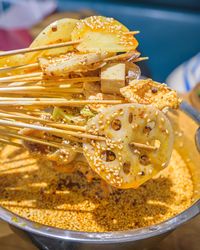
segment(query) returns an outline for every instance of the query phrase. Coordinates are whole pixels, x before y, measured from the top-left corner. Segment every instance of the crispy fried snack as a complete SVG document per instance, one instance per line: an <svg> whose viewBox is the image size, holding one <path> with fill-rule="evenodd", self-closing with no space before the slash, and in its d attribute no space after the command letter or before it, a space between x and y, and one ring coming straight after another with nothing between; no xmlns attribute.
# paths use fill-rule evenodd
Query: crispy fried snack
<svg viewBox="0 0 200 250"><path fill-rule="evenodd" d="M121 94L125 97L126 100L132 103L146 104L150 104L157 107L157 108L161 110L166 107L176 109L178 108L181 101L177 94L177 92L171 89L167 86L165 84L161 84L152 80L153 79L146 79L144 80L134 80L129 83L129 85L125 87L120 89Z"/></svg>

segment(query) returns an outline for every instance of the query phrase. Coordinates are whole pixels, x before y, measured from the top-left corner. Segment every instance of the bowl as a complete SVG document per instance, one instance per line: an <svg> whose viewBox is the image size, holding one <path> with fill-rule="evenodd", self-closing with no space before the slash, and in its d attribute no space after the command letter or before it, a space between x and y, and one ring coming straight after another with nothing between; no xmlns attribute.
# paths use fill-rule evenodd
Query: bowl
<svg viewBox="0 0 200 250"><path fill-rule="evenodd" d="M175 136L175 147L187 163L191 172L194 185L194 195L193 204L188 209L177 215L159 224L139 229L127 231L110 232L100 233L94 233L75 231L65 230L47 226L36 223L21 217L11 212L4 208L0 207L0 218L8 223L13 231L33 244L40 249L59 250L85 250L83 249L92 250L97 249L111 250L146 249L151 248L182 224L189 221L194 217L200 213L200 164L200 128L198 127L200 123L200 113L198 112L185 102L183 102L179 111L173 111L169 117L175 130L179 129L183 132L183 136Z"/></svg>

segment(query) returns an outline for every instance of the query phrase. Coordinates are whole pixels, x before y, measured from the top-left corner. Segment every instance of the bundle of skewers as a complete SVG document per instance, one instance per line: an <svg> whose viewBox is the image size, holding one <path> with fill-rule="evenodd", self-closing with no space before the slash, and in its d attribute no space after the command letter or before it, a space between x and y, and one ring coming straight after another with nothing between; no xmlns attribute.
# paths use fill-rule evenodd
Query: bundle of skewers
<svg viewBox="0 0 200 250"><path fill-rule="evenodd" d="M168 165L173 147L173 130L166 114L169 109L177 109L180 103L177 93L166 86L150 79L140 79L141 74L140 69L135 63L149 58L141 56L137 50L138 42L134 36L140 32L130 31L123 25L114 19L100 16L92 16L83 20L67 19L61 19L51 24L37 36L29 48L4 52L0 52L0 142L26 148L30 153L39 158L43 158L54 163L58 170L60 166L67 172L81 171L90 182L96 176L111 186L117 188L136 188L151 178ZM83 165L75 163L87 162L87 167L83 169Z"/></svg>

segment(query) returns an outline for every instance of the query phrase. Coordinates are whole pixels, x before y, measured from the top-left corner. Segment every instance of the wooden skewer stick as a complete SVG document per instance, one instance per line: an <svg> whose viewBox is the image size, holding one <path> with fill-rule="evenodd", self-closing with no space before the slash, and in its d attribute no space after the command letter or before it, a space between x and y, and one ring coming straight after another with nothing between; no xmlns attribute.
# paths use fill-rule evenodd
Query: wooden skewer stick
<svg viewBox="0 0 200 250"><path fill-rule="evenodd" d="M11 113L10 114L5 112L4 110L5 113L1 112L0 113L0 117L8 118L12 119L21 120L28 120L41 122L45 121L44 119L28 115L27 115L23 113L20 114L19 112L18 115Z"/></svg>
<svg viewBox="0 0 200 250"><path fill-rule="evenodd" d="M16 135L21 135L21 128L19 127L13 127L5 125L0 125L0 134L2 133L6 134L4 133L11 133L11 132L15 134ZM82 143L83 142L80 138L71 136L67 137L66 136L62 137L60 136L61 141L66 140L69 142L70 141L74 142L78 142ZM50 141L55 142L53 137L52 139L51 136L53 134L49 134L49 138L50 137L49 139L46 134L45 139L42 139L44 141ZM28 138L32 136L29 135L24 135ZM24 138L20 138L15 136L15 138L22 139ZM33 136L32 138L38 138L38 137ZM8 139L10 136L11 135L7 135ZM58 142L60 145L61 147L61 144L62 143ZM42 138L39 138L40 139Z"/></svg>
<svg viewBox="0 0 200 250"><path fill-rule="evenodd" d="M7 126L17 127L24 128L28 128L41 131L47 132L57 136L65 138L69 138L69 136L73 136L83 138L95 140L105 140L105 137L99 136L94 135L80 132L81 133L73 131L54 128L53 127L41 126L33 124L29 124L20 122L4 120L0 120L0 125Z"/></svg>
<svg viewBox="0 0 200 250"><path fill-rule="evenodd" d="M29 115L18 113L18 115L14 114L2 113L0 111L0 117L8 118L17 120L28 121L30 122L30 120L32 121L36 121L44 124L48 124L53 127L56 127L64 129L70 129L80 131L86 131L86 127L84 126L80 126L67 124L63 124L55 123L49 120L41 119L43 118L36 117Z"/></svg>
<svg viewBox="0 0 200 250"><path fill-rule="evenodd" d="M136 51L131 51L129 52L128 52L114 56L106 58L102 61L106 61L105 62L112 60L118 60L122 59L126 57L127 59L131 58L135 59L133 58L136 58L140 56L140 53Z"/></svg>
<svg viewBox="0 0 200 250"><path fill-rule="evenodd" d="M21 79L23 79L35 77L39 77L41 78L43 74L41 73L40 73L36 72L38 73L34 73L26 74L16 75L5 77L1 77L0 79L0 83L3 82L1 83L5 82L9 82Z"/></svg>
<svg viewBox="0 0 200 250"><path fill-rule="evenodd" d="M41 98L25 97L21 97L17 98L13 97L0 97L0 101L13 101L15 100L19 102L22 101L70 101L64 98ZM80 101L82 101L81 99Z"/></svg>
<svg viewBox="0 0 200 250"><path fill-rule="evenodd" d="M65 87L60 86L54 87L36 86L26 86L24 87L16 87L0 88L0 92L3 96L3 94L20 95L26 95L31 96L31 97L35 95L39 97L40 96L52 96L50 97L66 96L66 94L75 93L81 93L83 92L83 88L68 87L64 86Z"/></svg>
<svg viewBox="0 0 200 250"><path fill-rule="evenodd" d="M122 33L125 35L130 35L128 34L135 35L140 33L140 31L139 31L130 31Z"/></svg>
<svg viewBox="0 0 200 250"><path fill-rule="evenodd" d="M53 83L54 85L57 84L65 84L76 83L89 82L100 81L101 79L101 78L97 76L92 76L94 77L83 77L67 78L57 78L51 79L53 78L41 79L42 80L43 80L42 84L44 84L44 85L49 83Z"/></svg>
<svg viewBox="0 0 200 250"><path fill-rule="evenodd" d="M78 77L72 78L66 79L68 78L52 79L44 79L44 83L45 81L49 82L53 82L59 84L64 82L65 83L84 82L88 82L99 81L101 80L101 78L97 76L92 76L94 77L90 76L92 77Z"/></svg>
<svg viewBox="0 0 200 250"><path fill-rule="evenodd" d="M5 131L12 132L16 133L14 132L18 132L22 129L19 127L12 127L7 125L3 126L5 125L0 125L0 129L3 129ZM73 136L69 136L67 139L67 141L80 142L80 143L84 142L82 140L82 138L75 137ZM47 136L45 136L45 140L49 140ZM50 138L51 141L54 141L54 137L53 139Z"/></svg>
<svg viewBox="0 0 200 250"><path fill-rule="evenodd" d="M53 86L61 84L73 84L87 82L94 82L102 80L99 78L101 77L83 77L77 78L79 77L68 79L64 78L52 79L44 79L40 77L29 77L31 78L19 79L15 79L15 81L10 83L10 81L5 82L5 83L9 83L9 85L7 84L6 86L23 86L32 83L36 83L43 86Z"/></svg>
<svg viewBox="0 0 200 250"><path fill-rule="evenodd" d="M135 147L149 150L155 150L158 148L155 146L153 146L140 143L135 142L131 142L130 145Z"/></svg>
<svg viewBox="0 0 200 250"><path fill-rule="evenodd" d="M19 143L13 142L8 139L0 138L0 143L7 144L5 145L10 145L18 147L22 147L23 146Z"/></svg>
<svg viewBox="0 0 200 250"><path fill-rule="evenodd" d="M19 112L25 115L30 115L38 117L38 116L42 116L46 117L44 116L50 117L51 115L51 114L44 111L45 110L39 110L41 109L37 110L34 106L33 109L33 110L28 108L32 108L31 106L23 107L22 108L17 106L5 107L7 106L2 106L0 110L0 112L9 113L7 112L14 114L18 114Z"/></svg>
<svg viewBox="0 0 200 250"><path fill-rule="evenodd" d="M147 60L150 58L148 57L141 57L137 58L129 61L133 62L137 62Z"/></svg>
<svg viewBox="0 0 200 250"><path fill-rule="evenodd" d="M84 126L80 126L74 125L64 124L60 123L60 124L58 123L48 122L48 126L49 125L56 128L60 128L65 130L66 129L73 129L71 130L86 132L86 127Z"/></svg>
<svg viewBox="0 0 200 250"><path fill-rule="evenodd" d="M32 97L39 98L43 97L50 98L66 98L70 99L72 94L77 93L79 94L83 92L80 90L75 91L77 92L70 91L60 92L62 91L54 92L49 92L45 91L44 93L38 92L40 91L35 91L31 93L26 91L20 92L16 92L10 93L12 92L1 93L1 97L6 96L8 95L14 98L15 97L17 98L23 95L25 97ZM29 106L30 107L33 105Z"/></svg>
<svg viewBox="0 0 200 250"><path fill-rule="evenodd" d="M10 112L10 114L7 114L7 108L5 112L5 110L1 110L2 113L1 113L0 117L8 118L18 120L24 121L26 118L30 124L30 121L37 121L41 123L46 125L47 124L51 126L52 127L64 129L72 129L72 130L85 132L87 127L83 126L72 125L68 124L56 123L50 120L46 120L40 117L36 117L31 115L25 114L27 113L22 113L22 110L15 112ZM72 137L70 138L69 136L69 140L80 142L83 142L79 139L74 137L73 139ZM45 115L46 116L51 114L49 113L44 113L41 115Z"/></svg>
<svg viewBox="0 0 200 250"><path fill-rule="evenodd" d="M69 148L77 152L78 152L82 153L82 149L78 148L72 147L70 145L59 143L49 140L43 140L35 137L35 138L33 137L21 135L15 132L11 132L0 129L0 134L6 135L6 136L18 139L21 139L25 141L28 141L45 145L58 148Z"/></svg>
<svg viewBox="0 0 200 250"><path fill-rule="evenodd" d="M32 63L34 64L29 64L14 66L0 68L0 72L10 71L17 70L21 70L25 69L25 70L38 68L39 66L39 64L37 63Z"/></svg>
<svg viewBox="0 0 200 250"><path fill-rule="evenodd" d="M17 75L9 76L0 78L0 83L20 82L25 82L23 83L30 82L28 83L33 82L44 81L41 83L46 84L44 83L54 82L54 84L58 84L62 82L70 83L83 82L87 81L88 82L100 81L100 77L84 77L68 79L64 78L56 78L52 80L53 79L44 79L43 77L43 73L41 72L36 72L38 73L33 73Z"/></svg>
<svg viewBox="0 0 200 250"><path fill-rule="evenodd" d="M23 78L23 82L21 79L17 80L14 82L6 82L0 85L0 87L18 87L27 85L30 86L32 84L34 84L34 87L37 83L37 85L42 83L40 83L40 78L36 79L38 78L34 78L34 81L31 77L30 80L29 78L25 79L25 82Z"/></svg>
<svg viewBox="0 0 200 250"><path fill-rule="evenodd" d="M5 84L6 82L8 87L8 85L11 86L18 86L32 83L41 82L39 81L44 80L40 77L29 77L31 78L16 79L13 81L7 80L9 81L4 81Z"/></svg>
<svg viewBox="0 0 200 250"><path fill-rule="evenodd" d="M53 98L55 99L49 98L9 98L11 100L8 100L8 98L3 98L4 97L0 98L0 106L44 106L55 106L53 105L60 106L80 106L90 104L105 104L112 105L121 104L124 102L121 100L72 100L72 101L64 99L58 98Z"/></svg>
<svg viewBox="0 0 200 250"><path fill-rule="evenodd" d="M27 48L14 50L3 52L0 53L0 57L8 56L10 55L21 54L33 52L37 51L46 50L57 48L65 47L67 46L79 44L81 41L82 40L78 40L76 41L72 41L60 43L50 45L46 45L33 48Z"/></svg>
<svg viewBox="0 0 200 250"><path fill-rule="evenodd" d="M74 92L76 92L76 89L78 88L73 88L65 86L61 87L63 86L53 87L55 88L50 87L40 86L25 86L27 87L21 86L23 87L12 87L0 88L0 93L3 92L11 92L11 93L15 92L32 91L42 91L47 90L47 92L52 91L56 91L60 90L61 91L65 91L69 89L70 91L70 89L75 90Z"/></svg>

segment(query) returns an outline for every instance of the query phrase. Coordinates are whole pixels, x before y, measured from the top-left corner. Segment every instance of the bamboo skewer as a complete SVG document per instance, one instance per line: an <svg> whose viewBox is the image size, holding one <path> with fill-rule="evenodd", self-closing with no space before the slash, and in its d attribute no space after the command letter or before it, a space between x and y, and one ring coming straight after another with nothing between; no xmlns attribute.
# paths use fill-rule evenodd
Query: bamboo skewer
<svg viewBox="0 0 200 250"><path fill-rule="evenodd" d="M28 136L21 135L15 132L11 132L0 129L0 134L2 134L13 138L20 139L26 141L30 141L30 142L42 144L48 146L59 148L71 148L73 150L77 152L82 153L82 149L78 148L72 147L69 145L55 142L44 140L41 139Z"/></svg>
<svg viewBox="0 0 200 250"><path fill-rule="evenodd" d="M28 53L37 51L46 50L57 48L65 47L67 46L79 44L81 41L82 40L78 40L76 41L72 41L60 43L50 45L46 45L38 47L32 48L27 48L14 50L3 52L0 53L0 57L2 57L12 55Z"/></svg>
<svg viewBox="0 0 200 250"><path fill-rule="evenodd" d="M15 82L7 83L5 81L5 84L1 84L0 87L16 87L25 86L25 85L29 86L33 84L34 84L34 87L37 83L37 85L42 83L40 83L40 78L36 79L38 78L34 78L34 80L32 79L25 79L25 82L23 78L23 82L20 78L20 80L16 80Z"/></svg>
<svg viewBox="0 0 200 250"><path fill-rule="evenodd" d="M80 132L81 133L77 132L68 130L53 128L54 127L41 126L33 124L29 124L20 122L4 120L0 120L0 125L7 126L17 127L24 128L28 128L41 131L47 132L52 134L53 135L59 136L65 138L69 138L69 136L74 136L76 137L89 139L96 140L105 140L105 137L99 136L94 135Z"/></svg>
<svg viewBox="0 0 200 250"><path fill-rule="evenodd" d="M140 143L135 142L131 142L130 144L131 146L135 146L135 147L149 150L154 150L159 149L157 147L153 146Z"/></svg>
<svg viewBox="0 0 200 250"><path fill-rule="evenodd" d="M136 58L132 60L129 61L133 62L138 62L142 61L147 60L150 58L148 57L138 57L140 58Z"/></svg>
<svg viewBox="0 0 200 250"><path fill-rule="evenodd" d="M38 82L34 84L31 82L23 82L13 83L1 85L0 90L2 92L12 91L12 92L16 91L37 90L44 90L42 89L46 88L46 90L50 90L50 88L59 89L63 89L61 90L72 88L81 88L83 87L83 83L79 81L76 82L76 80L74 81L70 81L67 83L64 81L53 82L52 79L51 81L45 82ZM88 82L92 80L89 78ZM98 79L98 77L96 77L97 78L91 81Z"/></svg>
<svg viewBox="0 0 200 250"><path fill-rule="evenodd" d="M8 93L10 92L5 93L1 93L2 98L3 97L5 96L6 97L9 93L9 96L14 98L15 97L17 98L21 96L28 97L43 98L41 97L52 98L66 98L70 99L72 94L81 94L82 92L82 90L80 89L78 89L74 91L68 90L70 91L61 92L63 91L51 92L46 92L48 91L42 92L36 91L29 93L31 92L18 92ZM31 107L30 105L29 107Z"/></svg>
<svg viewBox="0 0 200 250"><path fill-rule="evenodd" d="M26 109L25 108L21 109L21 106L19 109L18 105L16 108L15 106L11 107L2 106L0 110L0 112L9 113L7 112L14 114L19 114L20 111L20 114L26 115L30 115L31 113L31 115L36 117L40 116L44 116L47 117L51 116L51 114L44 111L43 113L41 110L35 110L37 109L32 110Z"/></svg>
<svg viewBox="0 0 200 250"><path fill-rule="evenodd" d="M40 122L44 124L50 124L50 126L60 127L60 128L76 130L81 131L86 131L86 128L83 126L74 125L66 124L62 124L53 122L49 120L46 120L42 118L35 117L30 115L22 114L18 113L18 115L14 114L0 113L0 117L10 118L12 119L21 120L30 121L35 121Z"/></svg>
<svg viewBox="0 0 200 250"><path fill-rule="evenodd" d="M0 83L9 82L17 80L29 78L35 77L39 77L41 78L43 74L43 73L38 72L36 73L25 74L17 75L9 76L5 77L1 77L0 79Z"/></svg>
<svg viewBox="0 0 200 250"><path fill-rule="evenodd" d="M22 113L21 115L19 112L20 116L15 114L9 113L11 114L5 113L0 112L0 117L8 118L12 119L21 120L28 120L41 122L45 121L44 119L32 116L26 115Z"/></svg>
<svg viewBox="0 0 200 250"><path fill-rule="evenodd" d="M28 84L39 82L44 79L40 78L42 77L29 77L31 78L16 79L13 81L8 80L10 81L4 81L3 83L7 84L6 86L19 86L23 85ZM0 86L5 86L3 85L1 84Z"/></svg>
<svg viewBox="0 0 200 250"><path fill-rule="evenodd" d="M124 102L121 100L68 100L60 98L53 98L55 99L49 98L13 98L1 97L0 100L0 106L25 106L55 106L53 105L60 106L74 106L76 107L85 105L90 104L105 104L112 105L121 104Z"/></svg>
<svg viewBox="0 0 200 250"><path fill-rule="evenodd" d="M11 83L20 82L25 84L27 83L34 82L43 81L42 84L45 84L50 82L54 82L55 84L63 82L69 83L73 83L86 82L84 81L91 82L100 81L100 77L91 77L73 78L69 79L65 78L46 79L42 77L44 73L40 72L36 72L38 73L34 73L26 74L16 75L5 77L1 77L0 79L0 83Z"/></svg>
<svg viewBox="0 0 200 250"><path fill-rule="evenodd" d="M5 113L10 112L14 114L18 114L19 112L27 115L30 115L38 117L38 116L42 116L47 117L52 115L44 110L38 109L36 107L28 106L24 107L16 106L2 106L0 110L0 111Z"/></svg>
<svg viewBox="0 0 200 250"><path fill-rule="evenodd" d="M101 79L100 77L96 76L92 76L90 77L78 77L72 78L66 79L68 78L61 79L63 78L59 79L56 79L56 81L51 79L44 79L48 82L62 83L64 82L68 83L72 83L76 82L74 83L78 82L76 83L83 82L89 82L100 81Z"/></svg>
<svg viewBox="0 0 200 250"><path fill-rule="evenodd" d="M12 92L10 93L16 92L33 91L42 91L47 90L47 92L50 91L56 91L60 90L61 91L65 91L69 92L68 90L72 89L72 91L76 92L77 88L67 87L65 84L64 86L52 87L38 86L34 86L18 87L14 87L0 88L0 93L5 92L7 93Z"/></svg>
<svg viewBox="0 0 200 250"><path fill-rule="evenodd" d="M16 87L0 88L0 93L3 94L9 93L12 94L25 94L33 96L34 94L38 94L44 96L50 95L54 96L57 94L63 94L61 95L68 93L81 93L83 92L83 88L77 88L62 86L54 87L36 86L27 86L25 87Z"/></svg>
<svg viewBox="0 0 200 250"><path fill-rule="evenodd" d="M33 64L29 64L14 66L12 66L0 68L0 72L10 71L15 70L21 70L26 69L24 70L38 68L39 66L39 64L37 63L31 63Z"/></svg>
<svg viewBox="0 0 200 250"><path fill-rule="evenodd" d="M22 147L23 146L19 143L13 142L8 139L2 138L0 138L0 143L7 144L5 145L10 145L18 147Z"/></svg>
<svg viewBox="0 0 200 250"><path fill-rule="evenodd" d="M43 124L49 124L50 126L65 129L71 129L76 131L81 131L85 132L86 131L86 127L82 126L73 125L67 124L63 124L55 123L51 121L36 117L30 115L26 115L18 113L18 115L14 114L10 114L2 113L0 111L0 117L8 118L18 120L26 121L30 122L30 120L33 121L39 122Z"/></svg>
<svg viewBox="0 0 200 250"><path fill-rule="evenodd" d="M140 33L140 31L130 31L122 33L125 35L130 35L128 34L135 35L136 35Z"/></svg>
<svg viewBox="0 0 200 250"><path fill-rule="evenodd" d="M21 97L17 98L11 97L0 97L0 101L14 101L14 100L19 102L22 101L59 101L64 102L62 101L67 101L71 102L71 101L64 98L42 98L26 97ZM84 101L88 101L88 100L76 100L75 102L79 102L80 101L80 102ZM95 100L96 101L103 101L101 100ZM90 101L94 101L93 100L89 100ZM73 102L75 101L73 100L72 100Z"/></svg>
<svg viewBox="0 0 200 250"><path fill-rule="evenodd" d="M56 79L58 78L52 79L44 79L40 77L35 77L31 78L32 77L25 79L16 79L15 82L12 82L8 85L11 86L21 86L32 83L35 83L46 86L47 84L48 86L52 85L54 86L58 84L68 84L72 83L77 84L75 83L89 82L93 82L100 81L100 77L83 77L77 78L79 77L71 78L62 78ZM7 81L5 83L9 82L11 81ZM8 86L7 84L6 86Z"/></svg>
<svg viewBox="0 0 200 250"><path fill-rule="evenodd" d="M140 56L140 53L138 52L133 51L135 52L128 52L121 54L106 58L102 61L106 62L112 60L118 60L124 58L124 56L131 57L129 58L134 58Z"/></svg>

